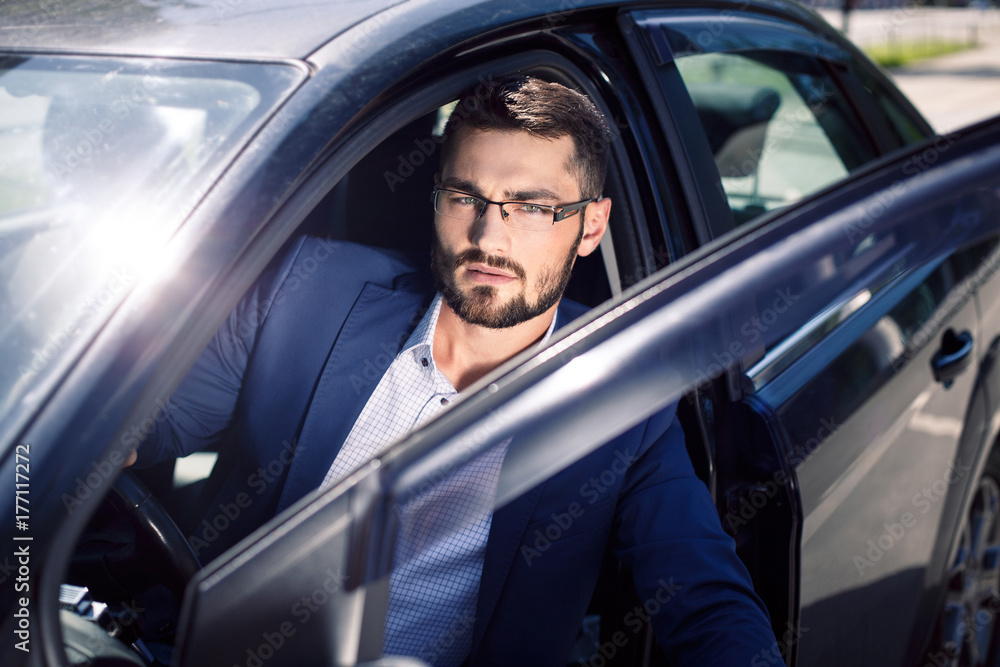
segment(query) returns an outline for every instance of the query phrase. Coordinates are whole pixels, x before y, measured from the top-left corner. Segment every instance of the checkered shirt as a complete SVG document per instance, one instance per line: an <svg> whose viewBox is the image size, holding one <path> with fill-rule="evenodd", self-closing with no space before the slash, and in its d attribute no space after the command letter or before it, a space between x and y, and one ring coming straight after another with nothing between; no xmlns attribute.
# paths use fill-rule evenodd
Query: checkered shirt
<svg viewBox="0 0 1000 667"><path fill-rule="evenodd" d="M443 480L429 480L427 487L397 509L400 527L390 584L384 647L385 655L412 655L438 667L458 667L470 651L476 601L492 516L492 506L501 466L509 440L455 469ZM438 294L402 349L386 371L354 425L322 483L325 488L383 452L388 446L441 412L457 393L452 384L436 366L432 355L435 330L443 298ZM540 344L544 344L553 333L554 319Z"/></svg>

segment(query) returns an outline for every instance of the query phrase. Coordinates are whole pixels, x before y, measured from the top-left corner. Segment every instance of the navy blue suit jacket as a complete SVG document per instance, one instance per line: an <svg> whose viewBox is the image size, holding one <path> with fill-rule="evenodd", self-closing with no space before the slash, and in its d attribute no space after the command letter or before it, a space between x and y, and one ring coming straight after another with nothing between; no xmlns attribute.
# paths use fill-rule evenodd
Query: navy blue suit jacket
<svg viewBox="0 0 1000 667"><path fill-rule="evenodd" d="M632 573L643 606L627 613L622 642L633 640L648 612L665 652L695 666L749 664L755 657L778 655L766 613L730 540L722 530L710 494L694 472L672 407L631 429L494 513L473 628L472 665L562 665L576 637L608 548ZM293 248L281 267L258 282L230 315L169 402L162 425L139 448L139 466L197 451L230 435L235 462L218 495L219 503L247 505L223 532L212 529L212 518L221 511L216 502L191 540L203 559L220 552L319 485L376 385L429 305L433 292L426 277L394 254L345 243L303 238ZM558 308L557 327L584 312L566 300Z"/></svg>

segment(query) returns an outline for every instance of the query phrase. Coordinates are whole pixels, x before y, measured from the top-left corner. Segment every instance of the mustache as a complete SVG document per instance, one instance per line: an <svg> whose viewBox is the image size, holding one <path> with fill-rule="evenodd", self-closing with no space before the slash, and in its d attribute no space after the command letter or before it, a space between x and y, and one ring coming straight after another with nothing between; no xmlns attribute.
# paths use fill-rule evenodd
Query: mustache
<svg viewBox="0 0 1000 667"><path fill-rule="evenodd" d="M501 256L490 255L477 248L470 248L458 254L454 257L454 269L457 269L466 264L479 263L484 264L493 268L509 272L515 275L519 280L523 281L527 278L523 267L518 263Z"/></svg>

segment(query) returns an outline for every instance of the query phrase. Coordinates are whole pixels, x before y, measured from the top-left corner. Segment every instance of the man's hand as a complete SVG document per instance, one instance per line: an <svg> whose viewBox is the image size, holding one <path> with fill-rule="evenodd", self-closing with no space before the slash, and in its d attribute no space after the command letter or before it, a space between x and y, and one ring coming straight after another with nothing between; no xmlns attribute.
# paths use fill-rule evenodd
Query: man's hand
<svg viewBox="0 0 1000 667"><path fill-rule="evenodd" d="M137 458L137 450L133 449L130 452L122 466L123 468L131 466L136 462Z"/></svg>

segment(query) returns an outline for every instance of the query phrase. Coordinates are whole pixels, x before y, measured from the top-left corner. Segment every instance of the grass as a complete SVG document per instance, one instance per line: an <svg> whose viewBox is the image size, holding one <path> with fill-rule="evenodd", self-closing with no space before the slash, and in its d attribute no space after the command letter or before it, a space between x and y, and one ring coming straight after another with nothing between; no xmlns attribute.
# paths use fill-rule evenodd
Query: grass
<svg viewBox="0 0 1000 667"><path fill-rule="evenodd" d="M918 61L974 48L975 44L966 42L938 40L920 40L918 41L896 41L864 47L866 54L873 60L885 68L890 68L904 66Z"/></svg>
<svg viewBox="0 0 1000 667"><path fill-rule="evenodd" d="M0 178L0 216L13 213L37 205L41 199L38 192L29 185L21 182Z"/></svg>

